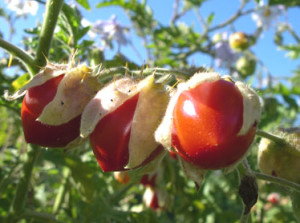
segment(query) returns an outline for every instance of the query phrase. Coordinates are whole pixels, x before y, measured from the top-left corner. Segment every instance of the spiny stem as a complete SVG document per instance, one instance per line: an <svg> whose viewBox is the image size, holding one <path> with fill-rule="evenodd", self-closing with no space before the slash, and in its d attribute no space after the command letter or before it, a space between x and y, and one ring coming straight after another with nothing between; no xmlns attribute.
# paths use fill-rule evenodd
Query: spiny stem
<svg viewBox="0 0 300 223"><path fill-rule="evenodd" d="M3 40L5 39L0 38L0 47L1 47L6 50L12 55L18 58L23 62L26 67L28 71L31 75L34 75L38 69L37 65L36 67L35 65L34 58L27 53L23 50L7 41Z"/></svg>
<svg viewBox="0 0 300 223"><path fill-rule="evenodd" d="M99 72L101 73L100 77L102 78L110 76L108 77L110 77L113 75L120 74L124 75L126 71L129 75L131 74L136 75L136 76L141 74L141 70L131 70L124 66L119 66L121 67L108 68ZM193 74L183 71L170 69L162 68L145 68L142 73L148 75L154 73L152 72L167 74L174 74L182 78L186 79L192 75Z"/></svg>
<svg viewBox="0 0 300 223"><path fill-rule="evenodd" d="M46 9L44 21L43 23L38 45L36 55L35 61L37 66L41 67L45 65L46 63L46 57L48 56L51 45L52 40L54 31L62 6L64 2L63 0L48 0L46 4Z"/></svg>
<svg viewBox="0 0 300 223"><path fill-rule="evenodd" d="M300 184L295 183L282 178L272 176L257 172L253 172L254 175L257 179L264 180L268 181L272 183L276 183L286 187L288 187L292 189L300 192Z"/></svg>

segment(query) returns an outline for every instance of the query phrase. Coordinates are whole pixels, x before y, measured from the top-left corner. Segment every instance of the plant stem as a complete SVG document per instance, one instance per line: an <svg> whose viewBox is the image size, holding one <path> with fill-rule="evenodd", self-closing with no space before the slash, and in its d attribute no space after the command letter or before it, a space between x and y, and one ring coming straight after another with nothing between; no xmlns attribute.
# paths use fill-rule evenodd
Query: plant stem
<svg viewBox="0 0 300 223"><path fill-rule="evenodd" d="M36 65L40 67L44 66L46 63L46 57L48 56L53 36L54 31L58 18L60 12L64 1L62 0L47 0L45 16L42 28L40 35L39 42L37 49L35 61Z"/></svg>
<svg viewBox="0 0 300 223"><path fill-rule="evenodd" d="M249 214L243 214L240 219L240 223L248 223L249 221L249 217L251 212L247 213ZM245 205L244 206L245 208Z"/></svg>
<svg viewBox="0 0 300 223"><path fill-rule="evenodd" d="M257 130L256 133L256 135L260 136L264 138L266 138L276 143L281 144L287 144L287 142L282 138L272 134L264 131L262 130Z"/></svg>
<svg viewBox="0 0 300 223"><path fill-rule="evenodd" d="M21 60L24 64L31 75L33 75L38 71L38 67L36 65L35 67L35 62L33 58L27 53L23 50L7 41L6 41L1 38L0 39L0 47L1 47L6 50L12 55L15 56Z"/></svg>
<svg viewBox="0 0 300 223"><path fill-rule="evenodd" d="M56 196L52 211L53 214L56 215L60 208L64 199L67 189L69 182L70 170L69 168L65 168L63 171L63 180L58 192L57 196Z"/></svg>
<svg viewBox="0 0 300 223"><path fill-rule="evenodd" d="M253 174L257 179L269 181L270 182L279 184L283 186L288 187L292 189L300 192L300 184L295 183L282 178L272 176L257 172L253 172Z"/></svg>
<svg viewBox="0 0 300 223"><path fill-rule="evenodd" d="M126 67L122 66L118 67L108 68L107 69L100 71L100 77L101 79L105 79L107 77L112 77L112 75L120 74L123 75L127 73L129 74L127 75L131 75L131 74L136 76L144 74L149 75L153 73L154 71L157 75L158 73L167 74L174 74L184 79L188 79L186 78L191 77L192 74L189 73L184 71L170 69L162 68L147 68L139 70L131 70Z"/></svg>
<svg viewBox="0 0 300 223"><path fill-rule="evenodd" d="M30 145L28 147L29 150L27 158L24 164L23 171L23 175L19 181L13 201L11 207L10 211L10 215L14 217L19 217L22 212L23 212L26 200L32 174L33 168L35 164L40 152L40 148L38 146Z"/></svg>
<svg viewBox="0 0 300 223"><path fill-rule="evenodd" d="M56 219L55 215L52 215L47 213L43 213L32 211L27 210L22 214L22 218L33 220L34 219L38 221L45 222L57 222Z"/></svg>

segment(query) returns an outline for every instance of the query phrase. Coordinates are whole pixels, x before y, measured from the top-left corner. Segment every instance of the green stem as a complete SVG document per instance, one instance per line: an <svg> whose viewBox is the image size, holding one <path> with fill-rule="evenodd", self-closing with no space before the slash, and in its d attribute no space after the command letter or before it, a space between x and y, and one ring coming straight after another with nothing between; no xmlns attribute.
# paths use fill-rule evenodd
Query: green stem
<svg viewBox="0 0 300 223"><path fill-rule="evenodd" d="M276 143L281 144L287 144L287 142L282 138L272 134L264 131L262 130L257 130L256 133L256 135L260 136L264 138L266 138Z"/></svg>
<svg viewBox="0 0 300 223"><path fill-rule="evenodd" d="M292 189L300 192L300 184L295 183L282 178L272 176L257 172L253 172L254 175L257 179L269 181L270 182L279 184L283 186L288 187Z"/></svg>
<svg viewBox="0 0 300 223"><path fill-rule="evenodd" d="M12 216L17 217L24 211L24 208L30 183L31 176L32 174L33 168L38 157L40 152L40 148L36 146L32 145L29 145L28 147L30 151L28 153L27 159L24 164L23 171L23 175L20 180L17 186L16 192L13 200L10 212Z"/></svg>
<svg viewBox="0 0 300 223"><path fill-rule="evenodd" d="M300 38L299 37L292 28L291 26L288 26L288 30L292 36L293 36L298 43L300 43Z"/></svg>
<svg viewBox="0 0 300 223"><path fill-rule="evenodd" d="M46 63L46 57L48 56L51 45L52 40L54 31L58 18L60 12L64 1L62 0L47 0L45 16L42 28L40 35L39 42L37 49L35 61L37 66L41 67L45 65Z"/></svg>
<svg viewBox="0 0 300 223"><path fill-rule="evenodd" d="M57 196L56 196L52 211L53 214L56 215L60 208L64 199L67 189L69 183L70 169L66 168L63 171L63 180L62 184L59 189Z"/></svg>
<svg viewBox="0 0 300 223"><path fill-rule="evenodd" d="M250 213L252 212L247 213L249 214L243 214L240 219L240 223L248 223L249 221ZM244 206L245 208L245 205Z"/></svg>
<svg viewBox="0 0 300 223"><path fill-rule="evenodd" d="M38 212L26 210L22 215L21 217L27 219L33 220L34 219L41 222L57 222L55 215L50 215L52 214Z"/></svg>
<svg viewBox="0 0 300 223"><path fill-rule="evenodd" d="M192 74L184 71L170 69L162 68L146 68L141 71L142 70L131 70L126 67L122 66L118 67L108 68L104 70L103 69L100 73L100 76L101 80L105 79L109 77L110 78L114 75L115 75L119 74L123 76L124 75L127 73L129 75L133 75L137 76L142 74L149 75L153 73L154 72L157 74L174 74L184 79L190 78Z"/></svg>
<svg viewBox="0 0 300 223"><path fill-rule="evenodd" d="M35 65L34 59L27 53L23 50L7 41L6 41L1 38L0 39L0 47L1 47L6 50L12 55L18 57L24 64L31 75L34 75L38 70L38 69Z"/></svg>

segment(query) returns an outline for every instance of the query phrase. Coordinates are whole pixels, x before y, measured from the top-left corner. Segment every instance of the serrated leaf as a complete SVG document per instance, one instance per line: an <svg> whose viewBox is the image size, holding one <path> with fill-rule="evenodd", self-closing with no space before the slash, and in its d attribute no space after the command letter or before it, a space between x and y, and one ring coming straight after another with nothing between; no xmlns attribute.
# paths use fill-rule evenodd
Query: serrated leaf
<svg viewBox="0 0 300 223"><path fill-rule="evenodd" d="M85 9L90 10L91 9L89 4L88 0L76 0L76 2L85 8Z"/></svg>

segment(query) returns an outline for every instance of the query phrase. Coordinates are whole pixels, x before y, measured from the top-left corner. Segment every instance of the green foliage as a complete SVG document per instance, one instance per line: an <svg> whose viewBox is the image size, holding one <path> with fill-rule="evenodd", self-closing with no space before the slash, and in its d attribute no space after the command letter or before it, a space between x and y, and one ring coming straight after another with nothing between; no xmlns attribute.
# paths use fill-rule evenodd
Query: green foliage
<svg viewBox="0 0 300 223"><path fill-rule="evenodd" d="M300 5L300 1L298 0L291 0L287 1L283 0L270 0L269 3L269 5L284 5L289 7L298 6Z"/></svg>
<svg viewBox="0 0 300 223"><path fill-rule="evenodd" d="M162 222L166 223L177 222L193 223L198 222L208 223L219 222L237 222L243 210L242 202L238 194L239 174L235 170L226 174L224 170L208 171L202 186L197 190L194 183L185 176L178 161L166 156L158 168L161 174L158 187L165 190L168 196L168 207L162 210L155 211L143 205L143 195L146 188L140 184L141 173L137 170L129 171L131 181L125 185L118 183L112 173L102 172L87 141L71 150L43 148L36 150L36 163L25 182L24 209L18 213L13 213L12 208L18 189L25 177L26 167L30 167L32 150L26 144L23 136L20 113L22 99L8 101L0 95L0 222L33 222L62 222L66 223L97 222L135 222L151 223ZM236 30L235 23L239 18L247 16L251 10L240 12L232 20L213 26L217 17L213 11L202 21L203 31L179 22L182 16L197 10L205 4L206 0L184 0L171 20L169 25L158 20L146 1L130 0L106 0L98 2L96 8L104 8L117 6L126 12L133 26L134 31L145 43L145 48L149 57L144 66L137 64L119 50L108 60L105 49L100 49L95 39L89 39L87 34L91 27L83 27L81 23L83 17L79 9L64 3L57 22L49 55L45 55L49 61L57 63L66 63L76 50L75 61L84 61L93 66L101 65L106 74L99 77L103 84L124 74L127 66L128 75L149 75L148 67L157 67L156 78L171 74L165 83L173 87L179 82L187 78L196 71L213 70L216 57L215 44L210 37L217 32L224 30L231 31ZM291 127L299 125L300 67L293 71L294 75L287 80L283 80L265 71L267 69L263 64L263 58L258 58L254 55L257 65L254 74L241 80L257 83L261 83L261 75L267 76L270 80L267 87L256 87L263 103L262 118L258 128L272 132L279 127ZM258 180L259 190L259 200L251 212L252 222L285 222L296 223L293 211L298 205L291 206L290 189ZM0 89L1 95L6 90L12 93L24 86L30 77L25 65L18 60L13 60L10 67L14 72L8 70L10 54L3 53L3 57L0 61ZM290 59L299 59L299 35L294 31L286 28L275 33L277 39L275 42L280 49L286 51ZM31 55L35 55L39 44L43 24L38 23L34 28L25 30L21 48L25 49ZM196 67L189 61L190 57L197 54L204 55L212 59L212 67ZM248 157L250 168L259 172L257 165L257 145L260 138L256 138ZM283 4L289 7L300 6L300 1L269 0L269 6ZM281 199L278 205L272 205L267 199L267 195L274 191L280 193ZM92 10L88 0L75 0L86 10ZM293 44L284 42L283 32L289 33L295 41ZM0 16L8 20L13 20L4 9L0 8ZM258 28L253 33L255 41L258 41L263 29ZM229 73L234 73L238 68L234 65L227 67ZM0 30L0 41L4 32Z"/></svg>
<svg viewBox="0 0 300 223"><path fill-rule="evenodd" d="M76 0L77 4L78 3L86 9L89 10L91 10L88 0Z"/></svg>

